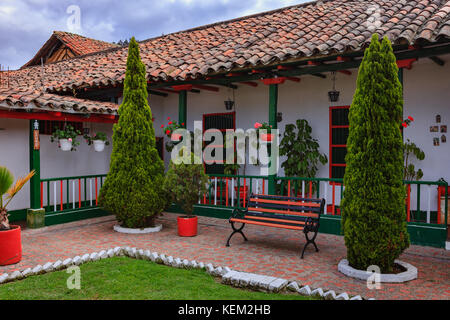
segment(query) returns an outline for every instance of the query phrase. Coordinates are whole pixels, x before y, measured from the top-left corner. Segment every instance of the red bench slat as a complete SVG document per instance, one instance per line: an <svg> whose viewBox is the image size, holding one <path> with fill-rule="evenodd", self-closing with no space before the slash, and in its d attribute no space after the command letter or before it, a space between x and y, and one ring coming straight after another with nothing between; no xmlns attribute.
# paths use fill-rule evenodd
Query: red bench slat
<svg viewBox="0 0 450 320"><path fill-rule="evenodd" d="M250 201L255 202L263 203L276 204L280 204L296 206L302 206L307 207L320 208L321 204L319 203L306 202L298 201L290 201L272 200L255 198L251 198Z"/></svg>
<svg viewBox="0 0 450 320"><path fill-rule="evenodd" d="M230 221L248 224L251 224L265 226L281 228L287 229L298 230L303 230L304 228L305 227L300 227L294 226L284 225L268 223L253 221L246 220L242 219L231 218Z"/></svg>
<svg viewBox="0 0 450 320"><path fill-rule="evenodd" d="M300 216L317 218L319 215L319 213L304 212L300 212L283 210L279 210L262 208L256 208L250 207L249 206L248 211L255 212L259 212L276 213L288 215Z"/></svg>

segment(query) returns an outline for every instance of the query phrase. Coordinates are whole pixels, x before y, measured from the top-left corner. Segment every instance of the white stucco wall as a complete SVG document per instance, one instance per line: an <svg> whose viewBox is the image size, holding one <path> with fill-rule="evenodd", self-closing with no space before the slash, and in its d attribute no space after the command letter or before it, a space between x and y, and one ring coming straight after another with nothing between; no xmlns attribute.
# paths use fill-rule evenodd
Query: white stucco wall
<svg viewBox="0 0 450 320"><path fill-rule="evenodd" d="M7 119L0 118L0 166L6 166L13 174L16 179L29 173L29 120ZM30 189L28 183L16 196L10 204L8 208L10 210L29 208Z"/></svg>
<svg viewBox="0 0 450 320"><path fill-rule="evenodd" d="M447 63L442 67L425 58L414 64L413 69L404 71L404 92L405 96L404 117L413 116L416 120L405 132L405 139L410 138L425 151L426 159L418 164L425 174L424 180L435 181L442 177L450 182L450 173L448 167L450 160L449 142L437 147L433 146L433 137L441 137L441 133L435 134L428 132L431 125L450 125L450 56L442 57ZM286 124L293 123L298 119L306 119L313 128L313 135L319 142L321 152L329 156L329 106L342 106L351 104L356 85L357 70L352 70L351 77L337 72L336 87L341 93L339 102L334 104L329 103L327 93L332 87L331 78L323 79L311 76L302 76L300 83L288 81L279 87L278 111L283 113L283 121L277 125L282 130ZM97 153L82 140L77 152L63 152L58 149L56 143L51 144L49 136L41 136L41 178L47 178L108 173L111 145L102 153ZM26 174L29 168L28 141L28 120L0 119L0 137L0 165L7 165L17 177ZM268 122L268 87L260 83L256 89L239 83L235 95L236 127L244 129L252 128L255 122ZM188 93L187 128L193 130L194 121L202 121L203 114L218 113L225 113L224 101L232 94L226 87L220 87L219 93L202 90L200 94ZM172 120L178 120L178 96L170 93L167 98L153 95L149 96L149 103L155 120L154 125L156 137L163 137L167 140L160 125L167 125L169 116ZM26 187L13 203L11 209L21 209L29 206L29 186ZM105 131L111 138L112 132L112 124L86 124L94 131ZM437 204L436 191L434 187L430 192L431 202L431 210L436 210ZM329 164L319 168L318 177L329 177ZM426 210L428 198L428 189L422 189L422 210ZM246 175L260 175L260 169L249 165L246 169ZM442 124L435 124L435 118L437 114L441 115ZM170 154L165 152L164 159L167 166L170 160ZM413 187L413 195L412 210L416 207L415 190ZM338 191L335 198L341 198ZM331 186L327 194L331 195ZM281 168L279 174L284 175Z"/></svg>

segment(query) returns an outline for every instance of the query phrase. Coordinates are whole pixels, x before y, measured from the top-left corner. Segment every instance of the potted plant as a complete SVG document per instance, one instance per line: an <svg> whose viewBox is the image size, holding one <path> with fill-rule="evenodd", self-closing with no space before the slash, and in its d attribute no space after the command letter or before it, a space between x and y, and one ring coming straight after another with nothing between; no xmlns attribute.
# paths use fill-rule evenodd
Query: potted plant
<svg viewBox="0 0 450 320"><path fill-rule="evenodd" d="M76 151L75 147L79 145L80 144L76 139L78 135L81 135L81 132L79 130L75 130L73 126L69 124L65 126L63 130L59 129L56 129L53 133L51 137L51 142L58 140L59 146L63 152L64 151Z"/></svg>
<svg viewBox="0 0 450 320"><path fill-rule="evenodd" d="M203 165L196 161L194 154L183 147L175 162L171 161L168 171L166 175L163 188L172 202L180 206L186 215L181 216L177 218L178 226L178 235L184 237L192 237L197 235L198 227L198 218L193 213L194 209L194 205L198 203L200 197L207 192L208 177L204 171Z"/></svg>
<svg viewBox="0 0 450 320"><path fill-rule="evenodd" d="M261 140L265 142L272 142L275 134L271 133L272 126L265 122L263 123L256 122L254 126L257 131L258 136L260 136ZM266 133L260 133L260 130L266 130Z"/></svg>
<svg viewBox="0 0 450 320"><path fill-rule="evenodd" d="M27 176L18 179L13 186L14 177L10 171L5 167L0 167L0 266L15 264L21 261L22 255L21 234L21 230L20 226L12 225L9 224L7 207L14 197L22 188L35 174L34 170L30 172Z"/></svg>
<svg viewBox="0 0 450 320"><path fill-rule="evenodd" d="M287 177L315 178L319 165L325 165L328 161L327 156L320 153L320 146L318 140L313 138L312 133L312 129L307 120L303 119L298 119L295 124L290 124L286 125L280 145L280 156L286 156L286 160L281 165ZM295 188L297 191L297 197L303 193L302 187L302 183L299 181L297 185L291 183L291 192L295 192ZM309 183L305 183L305 189L309 189ZM316 183L313 183L313 194L316 187ZM287 188L287 182L284 187ZM287 193L287 189L283 191Z"/></svg>
<svg viewBox="0 0 450 320"><path fill-rule="evenodd" d="M94 145L94 148L96 152L101 152L104 150L105 146L110 144L107 136L106 133L102 132L98 132L92 136L90 135L85 135L84 138L85 138L88 145Z"/></svg>

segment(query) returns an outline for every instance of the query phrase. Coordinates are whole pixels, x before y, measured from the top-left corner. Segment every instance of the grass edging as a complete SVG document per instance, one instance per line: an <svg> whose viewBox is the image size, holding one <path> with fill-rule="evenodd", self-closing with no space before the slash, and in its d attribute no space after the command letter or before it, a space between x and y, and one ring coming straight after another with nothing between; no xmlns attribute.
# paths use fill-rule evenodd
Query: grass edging
<svg viewBox="0 0 450 320"><path fill-rule="evenodd" d="M214 266L210 263L206 264L202 262L190 261L186 259L175 258L147 250L127 247L117 247L115 248L69 258L63 261L59 260L53 263L51 262L21 271L15 271L10 274L5 273L0 276L0 284L20 280L29 276L43 274L66 269L74 265L78 266L85 263L110 258L117 256L126 256L130 258L151 261L160 264L177 268L192 269L202 269L212 276L220 278L221 283L240 288L258 291L276 293L290 291L305 296L314 296L329 300L364 300L360 295L351 297L346 293L337 294L332 290L325 291L321 288L312 289L308 285L300 287L297 282L284 279L249 273L232 270L228 267Z"/></svg>

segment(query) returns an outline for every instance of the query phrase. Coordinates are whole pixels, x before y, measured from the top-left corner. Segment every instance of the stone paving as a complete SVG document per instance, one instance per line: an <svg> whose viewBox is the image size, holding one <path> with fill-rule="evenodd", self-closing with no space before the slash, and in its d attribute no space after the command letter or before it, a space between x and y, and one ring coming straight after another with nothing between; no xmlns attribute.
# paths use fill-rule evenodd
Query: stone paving
<svg viewBox="0 0 450 320"><path fill-rule="evenodd" d="M244 230L250 241L244 242L240 235L235 235L229 248L225 247L225 242L231 231L227 220L199 217L199 236L191 238L182 238L177 235L176 214L165 214L159 220L163 225L162 231L154 234L140 235L132 235L120 234L114 231L115 220L112 216L93 219L44 228L39 230L26 230L22 231L23 259L19 264L0 268L0 274L51 262L121 246L128 246L157 252L176 258L194 260L245 272L254 273L297 281L303 285L308 285L312 288L320 287L326 290L333 290L337 293L346 292L350 295L360 295L365 298L388 299L441 299L450 300L450 252L443 249L417 246L412 246L399 258L417 267L419 271L419 279L403 284L382 284L381 290L369 290L364 281L349 278L338 272L337 267L340 260L345 257L346 253L343 237L319 233L317 240L320 252L316 254L312 247L307 249L304 260L300 260L300 252L305 241L303 234L292 231L254 226L246 226Z"/></svg>

